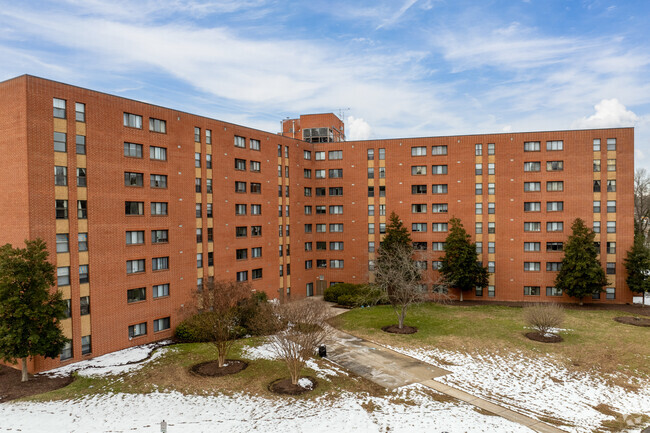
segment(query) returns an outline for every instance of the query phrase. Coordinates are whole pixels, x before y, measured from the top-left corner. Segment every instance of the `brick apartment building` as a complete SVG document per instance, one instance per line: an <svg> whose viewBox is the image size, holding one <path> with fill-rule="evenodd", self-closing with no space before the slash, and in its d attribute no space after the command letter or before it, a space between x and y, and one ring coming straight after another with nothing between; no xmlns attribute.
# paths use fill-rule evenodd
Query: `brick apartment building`
<svg viewBox="0 0 650 433"><path fill-rule="evenodd" d="M475 241L490 274L490 286L465 294L465 299L572 302L552 286L573 219L580 217L594 227L610 285L594 302L631 303L632 295L625 283L624 258L633 241L633 128L516 133L358 141L345 141L344 123L334 114L309 115L283 121L279 135L30 76L22 76L0 83L0 150L5 156L5 170L0 173L0 212L4 223L0 243L23 245L24 239L44 238L57 271L58 288L69 303L69 317L61 323L71 343L57 360L34 359L29 370L38 371L171 336L202 278L248 281L254 288L282 301L321 293L326 286L336 282L362 283L372 279L372 263L390 212L395 211L410 229L423 269L434 280L451 216L459 217Z"/></svg>

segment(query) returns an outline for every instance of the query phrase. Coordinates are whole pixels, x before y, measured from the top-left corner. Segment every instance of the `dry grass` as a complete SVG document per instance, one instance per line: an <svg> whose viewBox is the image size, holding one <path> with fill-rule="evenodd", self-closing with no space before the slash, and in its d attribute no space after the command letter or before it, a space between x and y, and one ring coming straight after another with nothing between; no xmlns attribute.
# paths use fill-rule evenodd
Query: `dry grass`
<svg viewBox="0 0 650 433"><path fill-rule="evenodd" d="M633 414L625 415L618 412L606 404L599 404L593 408L606 416L610 416L614 418L613 420L607 420L601 422L602 427L605 431L614 432L628 431L632 428L638 426L640 427L646 424L650 421L650 417L642 414Z"/></svg>
<svg viewBox="0 0 650 433"><path fill-rule="evenodd" d="M489 416L499 416L489 411L482 408L476 407L474 407L473 410L482 415Z"/></svg>

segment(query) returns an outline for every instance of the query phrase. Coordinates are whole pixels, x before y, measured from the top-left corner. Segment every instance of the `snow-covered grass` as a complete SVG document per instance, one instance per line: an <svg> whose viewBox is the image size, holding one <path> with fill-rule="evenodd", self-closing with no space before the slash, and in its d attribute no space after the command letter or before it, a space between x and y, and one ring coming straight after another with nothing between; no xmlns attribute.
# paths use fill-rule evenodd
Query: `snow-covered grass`
<svg viewBox="0 0 650 433"><path fill-rule="evenodd" d="M529 357L518 351L499 353L482 352L468 353L442 350L437 348L409 349L390 347L394 350L453 372L436 380L535 418L551 418L565 421L569 425L561 428L576 432L590 432L602 426L600 422L615 419L594 408L600 405L607 405L613 410L623 415L640 414L650 415L650 380L633 379L637 389L624 388L604 378L585 372L568 370L558 357L551 356Z"/></svg>
<svg viewBox="0 0 650 433"><path fill-rule="evenodd" d="M464 433L470 431L474 433L531 433L529 429L501 418L478 413L468 404L437 401L418 385L399 390L389 399L346 393L334 398L330 396L313 400L302 400L291 398L273 400L246 395L226 396L187 396L179 393L119 394L96 396L79 399L41 403L28 403L24 402L0 404L0 432L10 431L66 433L123 432L159 432L162 419L168 422L168 433L184 432L201 433L224 432L239 433L255 431L270 433L319 432L327 431L344 432L433 432Z"/></svg>

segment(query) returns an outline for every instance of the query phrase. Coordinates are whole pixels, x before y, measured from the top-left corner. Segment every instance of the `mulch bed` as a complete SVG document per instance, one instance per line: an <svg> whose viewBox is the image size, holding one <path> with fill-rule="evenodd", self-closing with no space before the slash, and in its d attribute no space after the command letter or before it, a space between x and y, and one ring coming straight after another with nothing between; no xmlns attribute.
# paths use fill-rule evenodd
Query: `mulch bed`
<svg viewBox="0 0 650 433"><path fill-rule="evenodd" d="M20 398L43 393L65 387L74 380L73 376L53 378L42 375L33 376L29 374L29 379L26 383L21 382L21 371L4 365L0 365L0 403Z"/></svg>
<svg viewBox="0 0 650 433"><path fill-rule="evenodd" d="M529 332L524 335L531 340L544 343L558 343L563 341L563 339L560 335L554 334L543 334L539 332Z"/></svg>
<svg viewBox="0 0 650 433"><path fill-rule="evenodd" d="M244 361L238 360L227 359L223 367L218 367L218 360L209 361L197 364L190 368L190 372L199 376L216 377L220 377L237 373L248 367L248 363Z"/></svg>
<svg viewBox="0 0 650 433"><path fill-rule="evenodd" d="M292 384L290 378L278 379L271 383L268 388L271 392L278 394L287 395L298 395L306 393L312 391L317 387L317 383L316 379L310 376L302 376L308 379L312 382L312 388L304 388L299 385Z"/></svg>
<svg viewBox="0 0 650 433"><path fill-rule="evenodd" d="M419 330L415 327L413 327L405 325L404 324L403 328L399 328L399 326L394 324L395 325L391 325L385 326L381 328L384 332L398 334L413 334L417 332Z"/></svg>
<svg viewBox="0 0 650 433"><path fill-rule="evenodd" d="M620 317L616 317L612 319L620 323L626 324L643 327L650 327L650 318L630 316L622 316Z"/></svg>

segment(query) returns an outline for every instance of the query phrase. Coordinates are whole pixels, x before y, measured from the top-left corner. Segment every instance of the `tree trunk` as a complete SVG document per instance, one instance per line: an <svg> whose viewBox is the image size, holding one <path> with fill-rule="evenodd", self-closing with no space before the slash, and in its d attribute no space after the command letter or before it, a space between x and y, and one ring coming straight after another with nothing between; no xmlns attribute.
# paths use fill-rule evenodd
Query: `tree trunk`
<svg viewBox="0 0 650 433"><path fill-rule="evenodd" d="M403 328L404 321L405 315L405 310L403 307L400 314L399 313L398 322L398 328L401 329Z"/></svg>
<svg viewBox="0 0 650 433"><path fill-rule="evenodd" d="M463 291L461 288L460 293L460 302L464 301L463 300Z"/></svg>
<svg viewBox="0 0 650 433"><path fill-rule="evenodd" d="M21 382L27 382L28 380L27 360L27 358L22 358L22 371Z"/></svg>

